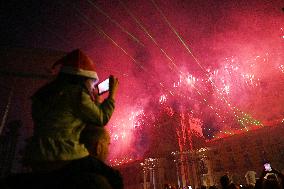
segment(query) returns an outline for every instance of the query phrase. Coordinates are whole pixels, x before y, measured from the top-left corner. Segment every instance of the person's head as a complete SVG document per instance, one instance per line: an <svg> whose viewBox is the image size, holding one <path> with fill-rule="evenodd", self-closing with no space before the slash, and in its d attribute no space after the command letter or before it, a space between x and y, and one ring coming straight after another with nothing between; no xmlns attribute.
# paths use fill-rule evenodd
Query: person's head
<svg viewBox="0 0 284 189"><path fill-rule="evenodd" d="M77 75L90 78L97 79L98 81L98 76L96 72L95 65L91 59L82 51L80 49L76 49L68 53L64 56L58 60L53 64L52 69L54 69L58 66L60 66L59 74L60 73L64 73L68 74Z"/></svg>
<svg viewBox="0 0 284 189"><path fill-rule="evenodd" d="M85 145L89 152L91 156L92 156L96 157L102 161L105 161L107 158L109 151L110 137L109 133L105 128L101 127L89 127L89 128L82 131L80 141Z"/></svg>
<svg viewBox="0 0 284 189"><path fill-rule="evenodd" d="M229 175L225 175L220 178L220 183L222 187L226 187L230 184L230 180L228 176Z"/></svg>
<svg viewBox="0 0 284 189"><path fill-rule="evenodd" d="M164 184L164 189L170 189L170 185L168 184Z"/></svg>
<svg viewBox="0 0 284 189"><path fill-rule="evenodd" d="M91 59L84 53L79 49L75 49L61 58L53 64L52 69L54 69L58 66L60 67L59 70L59 76L62 75L66 74L71 75L82 77L87 80L91 83L97 83L99 80L98 76L96 72L95 65Z"/></svg>

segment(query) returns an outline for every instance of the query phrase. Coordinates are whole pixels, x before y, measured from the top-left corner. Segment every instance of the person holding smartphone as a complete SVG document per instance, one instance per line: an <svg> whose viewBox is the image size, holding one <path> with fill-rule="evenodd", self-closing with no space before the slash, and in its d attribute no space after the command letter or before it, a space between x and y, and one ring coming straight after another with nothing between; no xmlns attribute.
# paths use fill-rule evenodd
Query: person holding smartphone
<svg viewBox="0 0 284 189"><path fill-rule="evenodd" d="M279 189L284 188L284 175L279 171L275 169L271 166L270 162L265 162L263 165L263 170L258 180L257 180L255 185L255 189ZM280 179L281 181L278 180Z"/></svg>
<svg viewBox="0 0 284 189"><path fill-rule="evenodd" d="M90 58L84 53L80 49L76 49L60 59L54 64L54 68L60 66L59 73L55 79L41 87L32 97L32 118L34 123L33 136L28 139L24 156L24 163L32 168L33 171L38 171L42 172L56 170L68 164L74 160L83 160L90 155L84 144L80 143L80 136L83 129L88 125L103 127L107 124L111 117L115 107L115 96L117 92L118 84L118 79L111 75L109 78L109 85L108 96L101 103L95 100L99 95L96 91L96 87L99 81L94 64Z"/></svg>

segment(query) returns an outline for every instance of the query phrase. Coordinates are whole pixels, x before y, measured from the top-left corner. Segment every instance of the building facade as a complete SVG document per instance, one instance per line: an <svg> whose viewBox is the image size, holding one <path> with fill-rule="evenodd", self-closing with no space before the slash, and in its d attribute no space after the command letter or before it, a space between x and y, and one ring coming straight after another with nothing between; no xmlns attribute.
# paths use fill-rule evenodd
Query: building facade
<svg viewBox="0 0 284 189"><path fill-rule="evenodd" d="M256 178L260 175L263 169L263 164L270 161L272 168L282 171L284 167L284 125L277 126L269 126L220 139L208 141L204 147L195 150L180 152L179 151L173 152L167 157L151 158L147 158L138 162L128 164L118 167L123 173L126 189L138 188L143 189L164 189L166 183L177 188L199 188L201 185L210 186L214 185L219 186L219 181L220 177L226 174L230 176L232 180L235 184L243 185L247 184L245 176L248 171L252 171L256 172Z"/></svg>
<svg viewBox="0 0 284 189"><path fill-rule="evenodd" d="M208 167L210 167L210 175L206 175L210 178L212 184L218 184L220 176L225 174L229 174L232 178L235 183L240 184L245 184L245 174L249 171L254 171L257 173L256 178L260 175L263 169L263 164L266 162L270 162L273 168L279 170L284 170L284 125L279 125L277 126L269 126L261 128L256 130L250 131L213 141L207 143L208 150L207 154L207 159Z"/></svg>

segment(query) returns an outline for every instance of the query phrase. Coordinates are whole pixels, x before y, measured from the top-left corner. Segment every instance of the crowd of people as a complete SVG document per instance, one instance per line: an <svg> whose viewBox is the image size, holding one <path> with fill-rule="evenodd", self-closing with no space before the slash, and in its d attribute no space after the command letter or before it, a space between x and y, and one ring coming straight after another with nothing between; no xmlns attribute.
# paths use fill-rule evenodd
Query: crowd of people
<svg viewBox="0 0 284 189"><path fill-rule="evenodd" d="M263 170L260 175L259 178L256 178L256 172L252 171L248 171L246 175L244 176L246 179L246 184L243 185L238 183L238 184L233 181L228 174L226 174L220 177L219 182L216 187L216 185L205 187L207 186L202 186L197 189L284 189L284 174L279 171L275 169L272 169L268 171L264 169ZM176 187L165 185L164 189L176 189Z"/></svg>
<svg viewBox="0 0 284 189"><path fill-rule="evenodd" d="M201 186L200 189L250 189L284 189L284 176L280 171L273 169L272 169L268 171L264 169L260 175L259 179L255 177L255 174L245 175L246 179L246 183L245 185L241 185L234 183L232 179L227 175L222 175L224 176L220 177L219 183L219 187L215 186L205 187L207 186Z"/></svg>
<svg viewBox="0 0 284 189"><path fill-rule="evenodd" d="M219 181L220 182L215 185L211 186L207 186L201 185L203 186L196 188L199 189L284 189L284 176L281 172L274 169L272 169L268 171L264 169L260 175L259 178L254 177L256 173L253 171L248 171L246 175L244 176L246 179L246 184L243 185L235 183L234 182L230 177L228 174L226 174L220 177ZM163 189L175 189L179 188L173 185L169 184L164 184L164 185ZM188 189L193 187L183 187L185 188L180 188L181 189Z"/></svg>

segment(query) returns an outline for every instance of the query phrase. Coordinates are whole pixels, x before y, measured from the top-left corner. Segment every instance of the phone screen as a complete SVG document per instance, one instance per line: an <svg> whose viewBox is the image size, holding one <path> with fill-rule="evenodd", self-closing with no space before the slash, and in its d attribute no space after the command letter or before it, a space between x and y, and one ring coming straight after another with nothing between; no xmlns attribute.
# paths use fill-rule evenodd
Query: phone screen
<svg viewBox="0 0 284 189"><path fill-rule="evenodd" d="M265 163L264 166L265 171L272 171L272 169L270 163Z"/></svg>
<svg viewBox="0 0 284 189"><path fill-rule="evenodd" d="M109 78L107 78L107 79L98 84L98 89L99 95L100 95L108 91L109 91Z"/></svg>

